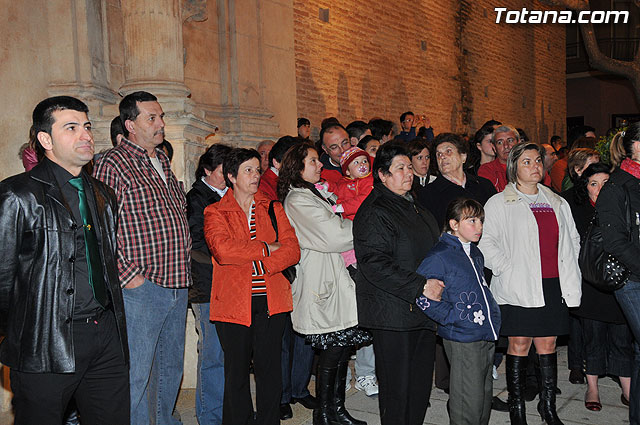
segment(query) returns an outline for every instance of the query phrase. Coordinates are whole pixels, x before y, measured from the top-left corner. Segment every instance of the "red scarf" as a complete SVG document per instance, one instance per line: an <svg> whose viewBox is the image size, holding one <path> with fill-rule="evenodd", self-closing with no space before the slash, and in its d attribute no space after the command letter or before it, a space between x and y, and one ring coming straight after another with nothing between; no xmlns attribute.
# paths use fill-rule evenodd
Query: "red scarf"
<svg viewBox="0 0 640 425"><path fill-rule="evenodd" d="M625 158L622 162L620 166L620 169L627 172L637 178L640 179L640 164L639 164L632 160L628 158Z"/></svg>

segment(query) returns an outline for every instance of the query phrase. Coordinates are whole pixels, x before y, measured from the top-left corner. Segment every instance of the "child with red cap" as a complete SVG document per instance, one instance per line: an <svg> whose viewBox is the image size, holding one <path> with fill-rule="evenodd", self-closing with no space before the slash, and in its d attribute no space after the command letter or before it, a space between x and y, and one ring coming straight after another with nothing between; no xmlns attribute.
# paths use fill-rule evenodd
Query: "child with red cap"
<svg viewBox="0 0 640 425"><path fill-rule="evenodd" d="M343 217L352 220L361 204L371 191L373 187L373 177L371 173L371 159L367 152L357 147L352 147L344 152L341 156L340 163L343 173L343 178L334 183L329 183L329 190L338 196L338 203L333 207L336 212L343 213Z"/></svg>

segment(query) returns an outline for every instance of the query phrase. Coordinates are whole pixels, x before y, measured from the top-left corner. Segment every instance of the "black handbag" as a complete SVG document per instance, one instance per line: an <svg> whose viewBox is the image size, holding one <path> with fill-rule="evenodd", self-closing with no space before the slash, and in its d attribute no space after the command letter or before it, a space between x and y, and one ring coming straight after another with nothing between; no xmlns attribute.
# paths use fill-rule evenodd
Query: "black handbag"
<svg viewBox="0 0 640 425"><path fill-rule="evenodd" d="M582 274L583 279L597 289L607 292L612 292L623 287L626 283L630 275L630 271L625 265L612 255L604 250L603 243L602 230L599 224L597 210L589 226L580 250L579 259L579 264ZM628 189L623 187L625 194L625 219L630 241L632 236L631 217L631 209Z"/></svg>
<svg viewBox="0 0 640 425"><path fill-rule="evenodd" d="M275 214L274 207L274 203L279 201L271 201L268 208L268 213L270 217L272 224L276 234L275 242L277 242L279 237L277 220ZM296 278L296 271L295 264L281 271L284 277L292 284Z"/></svg>

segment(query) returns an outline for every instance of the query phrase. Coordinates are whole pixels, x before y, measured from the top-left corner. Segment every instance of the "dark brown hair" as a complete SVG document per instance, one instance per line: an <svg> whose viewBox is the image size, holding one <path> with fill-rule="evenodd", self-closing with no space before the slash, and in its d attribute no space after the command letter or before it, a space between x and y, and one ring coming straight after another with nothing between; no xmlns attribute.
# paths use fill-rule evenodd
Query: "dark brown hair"
<svg viewBox="0 0 640 425"><path fill-rule="evenodd" d="M478 201L468 198L459 198L452 201L448 206L446 212L444 227L443 231L448 232L454 231L449 225L450 220L454 220L458 222L468 218L477 218L484 222L485 214L483 206Z"/></svg>
<svg viewBox="0 0 640 425"><path fill-rule="evenodd" d="M304 161L308 155L309 150L313 150L317 152L314 146L310 143L298 143L289 148L282 159L278 179L277 192L279 200L283 203L291 187L302 188L308 188L312 185L301 177L305 167Z"/></svg>

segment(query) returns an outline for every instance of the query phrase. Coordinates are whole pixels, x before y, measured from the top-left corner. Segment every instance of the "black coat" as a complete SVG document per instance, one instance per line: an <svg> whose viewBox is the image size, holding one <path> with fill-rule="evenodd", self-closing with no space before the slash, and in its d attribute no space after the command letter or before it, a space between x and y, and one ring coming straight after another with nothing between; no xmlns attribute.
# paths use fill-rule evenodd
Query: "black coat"
<svg viewBox="0 0 640 425"><path fill-rule="evenodd" d="M75 230L77 225L49 166L45 161L28 172L8 178L0 183L0 244L3 258L0 262L0 333L6 335L0 346L0 361L10 367L23 372L38 373L71 373L75 371L74 343L72 335L75 284L74 277L74 260L76 256ZM106 185L83 172L82 176L85 187L92 191L96 204L96 235L101 249L105 283L112 302L124 358L128 363L128 348L124 307L116 262L117 234L116 222L117 204L115 193Z"/></svg>
<svg viewBox="0 0 640 425"><path fill-rule="evenodd" d="M473 199L484 205L490 197L497 193L495 188L491 182L484 178L465 173L466 177L466 183L464 188L450 181L441 175L437 177L434 181L417 191L417 199L418 203L431 212L437 221L438 229L443 229L446 216L446 211L450 203L454 200L460 198L468 198Z"/></svg>
<svg viewBox="0 0 640 425"><path fill-rule="evenodd" d="M214 191L208 187L205 183L198 179L193 183L192 188L187 194L187 214L190 231L192 239L191 265L193 284L189 289L189 301L192 303L210 303L212 280L213 266L211 260L212 255L207 245L204 235L204 209L209 205L220 201L221 197Z"/></svg>
<svg viewBox="0 0 640 425"><path fill-rule="evenodd" d="M628 267L631 272L630 280L640 283L640 242L637 222L640 209L640 180L623 170L617 169L610 175L609 181L603 186L596 203L596 209L598 213L600 225L602 227L603 243L605 251L611 254ZM629 236L625 217L626 213L624 204L625 196L623 186L629 190L631 208L633 217L631 238Z"/></svg>
<svg viewBox="0 0 640 425"><path fill-rule="evenodd" d="M426 279L415 272L433 245L438 241L439 235L436 222L432 215L412 202L392 192L380 183L376 183L371 193L362 204L355 217L353 226L354 246L357 260L356 289L359 325L366 328L404 331L423 329L435 329L435 323L417 308L415 301L422 292Z"/></svg>
<svg viewBox="0 0 640 425"><path fill-rule="evenodd" d="M624 316L617 301L612 293L603 292L597 289L583 279L582 282L582 292L581 303L579 308L569 310L577 316L609 323L626 323ZM582 242L585 236L591 221L595 212L595 208L591 204L587 198L582 203L576 194L577 189L575 186L565 191L560 195L567 201L571 209L575 224Z"/></svg>

